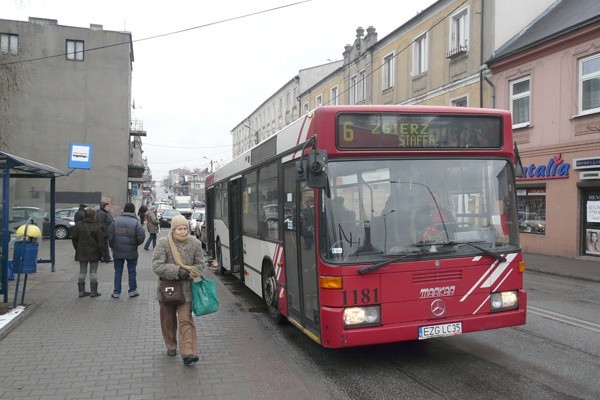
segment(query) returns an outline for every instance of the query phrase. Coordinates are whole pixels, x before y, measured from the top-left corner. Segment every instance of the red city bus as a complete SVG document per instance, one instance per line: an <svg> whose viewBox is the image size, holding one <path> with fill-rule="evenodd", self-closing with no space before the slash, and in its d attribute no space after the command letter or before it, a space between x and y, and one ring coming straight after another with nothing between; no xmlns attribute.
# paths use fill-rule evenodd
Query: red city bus
<svg viewBox="0 0 600 400"><path fill-rule="evenodd" d="M524 262L519 244L514 173L521 170L515 159L510 113L503 110L418 106L328 106L317 108L207 177L208 250L215 256L220 271L238 275L252 291L264 299L274 319L290 321L320 345L334 348L433 338L525 324L527 295L523 287Z"/></svg>

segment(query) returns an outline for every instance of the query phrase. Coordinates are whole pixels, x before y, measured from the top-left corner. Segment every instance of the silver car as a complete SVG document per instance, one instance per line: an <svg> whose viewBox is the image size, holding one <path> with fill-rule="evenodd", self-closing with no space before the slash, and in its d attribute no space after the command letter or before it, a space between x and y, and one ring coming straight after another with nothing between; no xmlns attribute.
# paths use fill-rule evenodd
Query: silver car
<svg viewBox="0 0 600 400"><path fill-rule="evenodd" d="M205 210L203 209L197 209L195 210L194 210L189 221L189 225L190 231L193 234L198 238L200 238L200 226L203 222L205 218Z"/></svg>

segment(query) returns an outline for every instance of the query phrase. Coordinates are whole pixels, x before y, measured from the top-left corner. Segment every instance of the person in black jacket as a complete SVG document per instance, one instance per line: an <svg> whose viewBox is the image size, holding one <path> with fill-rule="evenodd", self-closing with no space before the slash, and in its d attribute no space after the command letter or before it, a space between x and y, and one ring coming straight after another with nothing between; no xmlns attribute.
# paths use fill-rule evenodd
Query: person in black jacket
<svg viewBox="0 0 600 400"><path fill-rule="evenodd" d="M79 207L78 211L74 214L74 222L76 223L84 220L85 214L84 212L87 207L88 206L84 204L80 204Z"/></svg>
<svg viewBox="0 0 600 400"><path fill-rule="evenodd" d="M76 223L72 236L72 242L76 252L75 259L80 265L80 270L78 283L79 297L96 297L101 295L97 290L98 286L97 271L100 259L105 256L104 251L105 251L104 244L105 240L103 227L96 220L96 211L92 208L87 208L84 213L84 219ZM90 281L91 293L85 290L85 279L87 271L89 263Z"/></svg>
<svg viewBox="0 0 600 400"><path fill-rule="evenodd" d="M102 225L105 230L105 257L101 260L108 263L113 261L110 256L110 253L108 239L108 227L113 223L114 219L111 213L111 205L107 202L101 202L100 208L97 214L97 218L98 222Z"/></svg>
<svg viewBox="0 0 600 400"><path fill-rule="evenodd" d="M142 204L139 208L138 213L140 224L143 226L145 219L146 212L148 211L148 207L146 205Z"/></svg>
<svg viewBox="0 0 600 400"><path fill-rule="evenodd" d="M135 207L133 203L126 203L123 214L115 219L108 229L109 243L113 251L115 275L114 280L114 289L111 297L117 299L120 297L122 276L125 263L127 261L128 278L129 288L128 293L130 298L140 296L137 290L136 269L138 258L138 247L144 243L145 235L144 229L139 222L135 213Z"/></svg>

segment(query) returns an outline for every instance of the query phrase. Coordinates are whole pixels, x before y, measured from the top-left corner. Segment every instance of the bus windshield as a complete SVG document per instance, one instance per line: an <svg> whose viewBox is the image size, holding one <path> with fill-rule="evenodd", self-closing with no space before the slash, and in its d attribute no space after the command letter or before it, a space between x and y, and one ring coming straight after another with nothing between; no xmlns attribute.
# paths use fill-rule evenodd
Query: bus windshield
<svg viewBox="0 0 600 400"><path fill-rule="evenodd" d="M374 262L386 260L393 257L410 260L432 257L458 257L481 253L481 248L498 254L519 249L513 173L511 164L505 159L421 159L328 161L329 197L324 195L320 215L321 254L325 260L335 264Z"/></svg>

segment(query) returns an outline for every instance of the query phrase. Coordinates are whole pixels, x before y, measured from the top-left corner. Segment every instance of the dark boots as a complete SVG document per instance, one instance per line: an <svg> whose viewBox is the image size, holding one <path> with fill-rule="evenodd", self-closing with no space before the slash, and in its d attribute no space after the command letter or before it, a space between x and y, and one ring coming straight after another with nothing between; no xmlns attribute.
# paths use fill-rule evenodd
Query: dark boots
<svg viewBox="0 0 600 400"><path fill-rule="evenodd" d="M98 286L98 283L91 283L91 293L90 297L96 297L101 296L101 292L100 294L97 290Z"/></svg>
<svg viewBox="0 0 600 400"><path fill-rule="evenodd" d="M90 292L86 292L85 289L85 283L78 283L79 297L83 297L90 296Z"/></svg>

